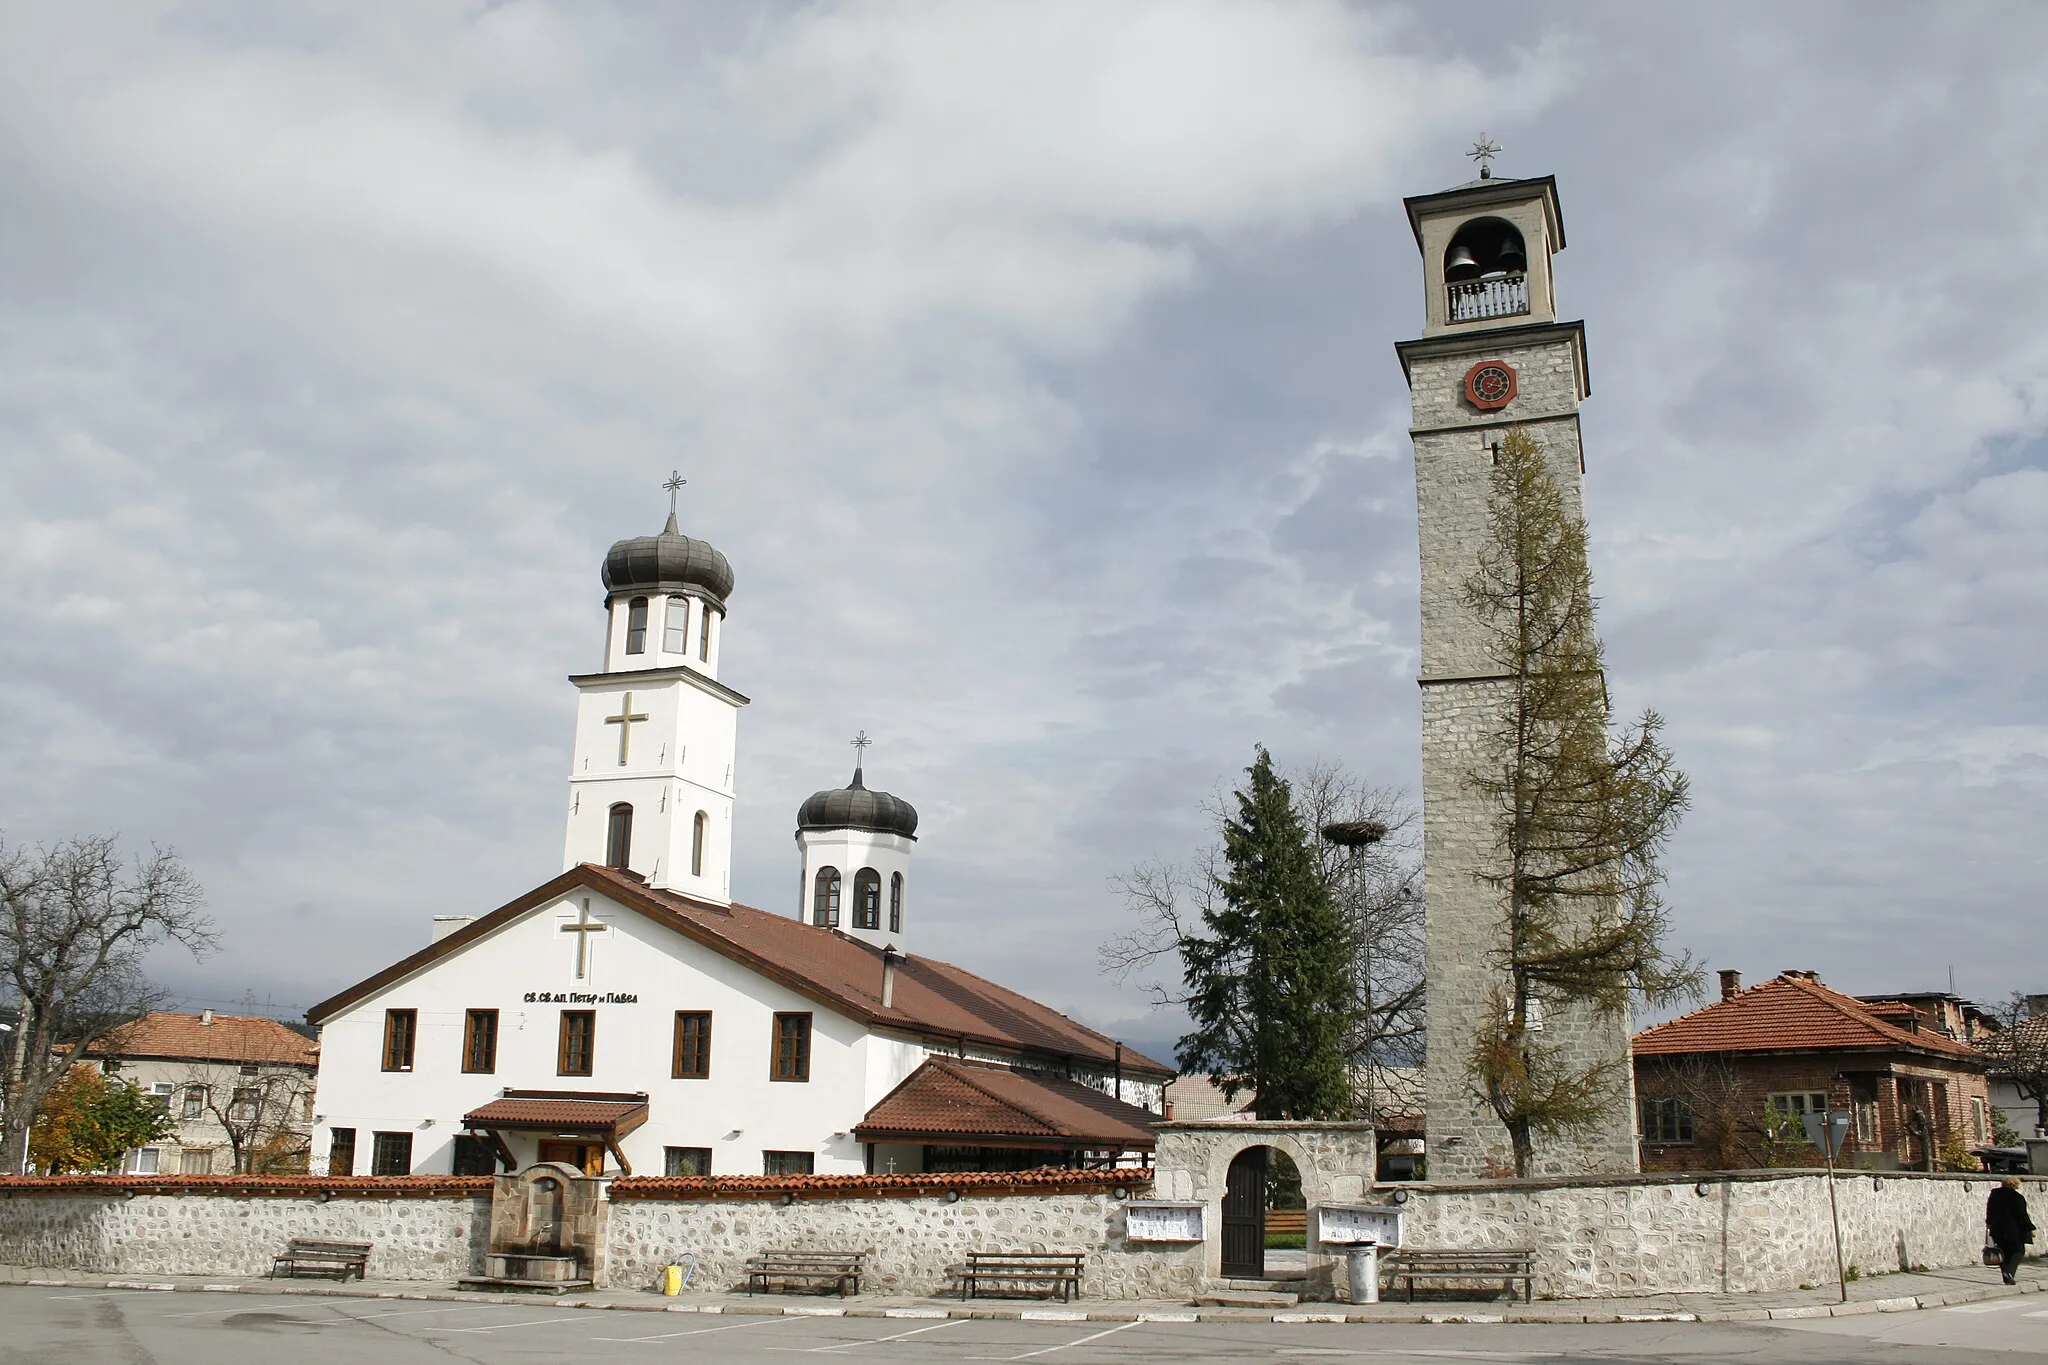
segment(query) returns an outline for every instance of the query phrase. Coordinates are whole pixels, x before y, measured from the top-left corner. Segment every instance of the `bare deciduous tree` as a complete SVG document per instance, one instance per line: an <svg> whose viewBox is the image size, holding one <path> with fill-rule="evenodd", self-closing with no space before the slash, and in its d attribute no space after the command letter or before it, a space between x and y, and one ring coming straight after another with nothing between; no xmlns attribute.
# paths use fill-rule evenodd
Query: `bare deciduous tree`
<svg viewBox="0 0 2048 1365"><path fill-rule="evenodd" d="M306 1171L310 1149L310 1104L314 1091L314 1076L296 1069L258 1068L255 1075L245 1074L248 1069L236 1063L193 1063L180 1077L172 1101L189 1122L194 1107L223 1131L232 1155L235 1174L271 1174Z"/></svg>
<svg viewBox="0 0 2048 1365"><path fill-rule="evenodd" d="M2043 998L2016 992L1994 1012L1998 1032L1982 1045L1996 1060L1992 1070L1995 1077L2011 1082L2020 1095L2036 1105L2036 1127L2048 1132L2048 1013L2037 1009Z"/></svg>
<svg viewBox="0 0 2048 1365"><path fill-rule="evenodd" d="M214 945L210 922L202 915L199 884L170 851L158 849L126 866L110 836L83 836L31 850L0 845L0 986L19 1015L7 1041L0 1109L0 1171L24 1172L30 1128L48 1092L97 1038L162 1003L141 972L141 962L148 949L163 942L178 942L199 956Z"/></svg>

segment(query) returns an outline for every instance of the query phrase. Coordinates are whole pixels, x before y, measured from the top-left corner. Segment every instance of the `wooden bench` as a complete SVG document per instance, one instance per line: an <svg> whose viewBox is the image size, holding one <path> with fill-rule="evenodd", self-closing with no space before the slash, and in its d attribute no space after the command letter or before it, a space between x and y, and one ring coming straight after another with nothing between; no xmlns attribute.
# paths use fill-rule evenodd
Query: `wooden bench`
<svg viewBox="0 0 2048 1365"><path fill-rule="evenodd" d="M1270 1236L1306 1236L1306 1209L1268 1209L1264 1215L1264 1231Z"/></svg>
<svg viewBox="0 0 2048 1365"><path fill-rule="evenodd" d="M274 1258L269 1277L275 1279L281 1272L287 1277L296 1277L302 1274L332 1277L345 1282L351 1275L362 1280L373 1244L369 1242L302 1238L293 1238L285 1253Z"/></svg>
<svg viewBox="0 0 2048 1365"><path fill-rule="evenodd" d="M1520 1283L1524 1303L1533 1299L1534 1250L1515 1248L1476 1250L1435 1250L1400 1248L1387 1253L1380 1264L1384 1281L1405 1284L1407 1301L1413 1302L1418 1281L1426 1285L1498 1281L1507 1297L1514 1297L1516 1282Z"/></svg>
<svg viewBox="0 0 2048 1365"><path fill-rule="evenodd" d="M986 1289L1007 1287L1020 1292L1042 1291L1065 1302L1079 1296L1085 1253L971 1252L966 1265L960 1272L963 1283L963 1298L971 1299Z"/></svg>
<svg viewBox="0 0 2048 1365"><path fill-rule="evenodd" d="M770 1250L748 1259L745 1265L748 1277L747 1293L766 1292L838 1292L842 1297L859 1292L865 1251L804 1251Z"/></svg>

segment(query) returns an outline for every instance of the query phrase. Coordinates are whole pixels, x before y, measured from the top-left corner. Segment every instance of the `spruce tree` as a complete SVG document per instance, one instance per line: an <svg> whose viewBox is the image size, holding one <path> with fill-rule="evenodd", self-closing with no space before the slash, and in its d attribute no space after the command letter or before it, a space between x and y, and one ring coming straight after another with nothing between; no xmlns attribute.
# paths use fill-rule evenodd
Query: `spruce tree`
<svg viewBox="0 0 2048 1365"><path fill-rule="evenodd" d="M1312 837L1295 809L1289 784L1275 774L1269 754L1261 746L1244 787L1235 793L1236 816L1224 822L1224 872L1213 877L1215 898L1203 914L1206 936L1190 936L1180 945L1188 1008L1195 1028L1178 1042L1177 1059L1185 1072L1207 1072L1229 1097L1250 1088L1262 1119L1333 1119L1347 1117L1352 1095L1344 1046L1351 1012L1348 930L1320 872Z"/></svg>
<svg viewBox="0 0 2048 1365"><path fill-rule="evenodd" d="M1531 1174L1535 1138L1589 1132L1624 1090L1623 1060L1578 1065L1542 1036L1542 1013L1581 1008L1608 1015L1626 1012L1632 993L1659 1005L1697 992L1699 972L1688 957L1672 958L1662 946L1668 925L1659 857L1687 803L1687 782L1660 741L1662 719L1651 710L1629 725L1611 728L1583 521L1567 504L1536 440L1516 427L1500 443L1488 503L1489 533L1464 598L1491 630L1490 652L1507 685L1494 717L1485 759L1468 778L1493 806L1499 868L1481 879L1500 894L1501 922L1494 954L1501 982L1476 1035L1469 1064L1473 1083L1510 1135L1517 1175Z"/></svg>

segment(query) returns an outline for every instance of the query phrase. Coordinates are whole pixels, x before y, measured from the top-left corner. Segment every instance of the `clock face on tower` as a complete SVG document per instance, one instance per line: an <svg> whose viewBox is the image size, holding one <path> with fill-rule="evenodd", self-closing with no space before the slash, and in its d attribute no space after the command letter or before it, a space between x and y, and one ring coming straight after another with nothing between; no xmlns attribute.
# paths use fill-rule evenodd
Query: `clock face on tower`
<svg viewBox="0 0 2048 1365"><path fill-rule="evenodd" d="M1513 368L1501 361L1481 361L1469 370L1464 381L1465 396L1472 405L1483 410L1496 410L1506 406L1517 394L1517 374Z"/></svg>

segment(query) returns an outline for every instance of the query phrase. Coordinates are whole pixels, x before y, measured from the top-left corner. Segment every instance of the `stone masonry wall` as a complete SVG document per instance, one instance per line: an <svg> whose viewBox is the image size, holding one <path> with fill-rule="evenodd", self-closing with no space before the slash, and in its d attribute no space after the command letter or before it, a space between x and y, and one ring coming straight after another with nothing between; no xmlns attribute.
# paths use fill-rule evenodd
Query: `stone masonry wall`
<svg viewBox="0 0 2048 1365"><path fill-rule="evenodd" d="M1495 960L1502 914L1499 893L1478 880L1502 861L1490 808L1469 786L1468 774L1488 761L1491 737L1507 693L1486 627L1464 602L1463 591L1487 534L1487 502L1493 465L1486 443L1501 440L1507 423L1520 423L1539 441L1571 511L1581 512L1582 458L1576 414L1578 391L1574 342L1559 333L1531 343L1481 332L1455 355L1417 355L1411 365L1420 566L1423 795L1429 1021L1425 1074L1430 1172L1437 1179L1467 1180L1513 1170L1508 1135L1474 1090L1467 1073L1475 1022L1487 1015L1502 977ZM1536 1175L1632 1172L1636 1168L1635 1121L1627 1015L1551 1008L1544 1019L1543 1042L1561 1047L1572 1066L1608 1063L1616 1087L1606 1121L1581 1142L1538 1142ZM1517 370L1517 395L1503 411L1482 413L1463 398L1463 376L1480 359L1500 359Z"/></svg>

